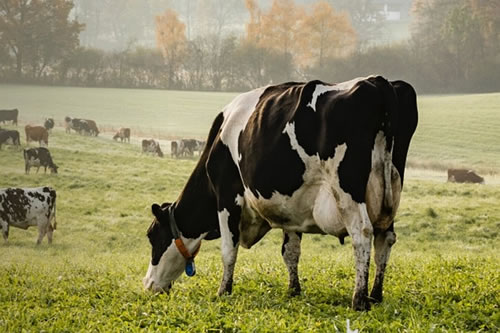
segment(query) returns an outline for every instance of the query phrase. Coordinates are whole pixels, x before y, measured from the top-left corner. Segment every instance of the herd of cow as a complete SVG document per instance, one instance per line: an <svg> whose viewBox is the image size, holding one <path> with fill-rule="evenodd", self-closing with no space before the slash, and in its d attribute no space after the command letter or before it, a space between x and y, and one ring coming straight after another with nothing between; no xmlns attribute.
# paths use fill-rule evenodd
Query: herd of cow
<svg viewBox="0 0 500 333"><path fill-rule="evenodd" d="M155 218L147 233L152 249L149 267L143 282L145 288L160 292L169 290L184 270L191 277L195 272L194 259L203 240L220 238L224 271L218 294L231 293L238 247L251 248L272 228L283 229L283 243L281 252L289 273L289 288L292 296L302 292L297 272L303 232L337 236L343 245L345 236L351 236L355 260L356 273L352 307L356 310L368 310L371 303L381 302L384 276L392 245L396 242L394 220L402 191L407 154L418 120L416 93L412 86L403 81L389 81L378 75L337 84L314 81L303 83L293 82L256 89L235 97L214 120L206 143L195 140L171 141L171 157L191 156L198 150L200 159L177 200L173 203L153 204L151 208ZM38 244L46 233L50 243L55 223L51 227L50 220L55 218L55 191L47 187L32 189L0 189L0 225L7 240L9 224L22 228L37 224L39 230ZM99 135L94 121L66 118L67 127L82 134ZM368 282L372 243L375 251L376 272L372 290L368 295ZM153 140L142 140L142 150L163 156L159 143ZM50 155L46 149L32 154L25 152L25 160L34 161ZM130 132L123 128L113 139L129 140ZM48 144L48 137L34 133L30 140ZM448 173L449 181L462 179L463 173L453 171ZM53 164L48 168L57 171L57 166Z"/></svg>
<svg viewBox="0 0 500 333"><path fill-rule="evenodd" d="M48 187L41 188L14 188L0 189L0 226L4 240L7 241L9 232L9 225L24 229L30 226L37 226L39 230L38 245L47 233L49 243L52 242L52 233L56 226L51 224L51 220L55 217L56 190ZM22 151L25 163L25 173L29 174L31 168L35 167L37 174L41 166L45 172L58 173L58 167L55 163L48 148L49 142L49 135L56 124L53 118L46 118L43 126L25 125L26 143L29 146L30 142L39 142L39 147L28 147ZM65 117L64 126L66 133L71 133L72 130L81 135L97 136L100 132L95 121L88 119L84 119ZM172 140L172 157L193 156L195 151L201 152L205 143L192 139ZM5 145L13 145L19 148L21 144L19 131L0 128L0 149ZM155 154L163 158L163 155L159 143L153 139L149 140L145 139L142 143L142 152ZM19 112L17 108L12 110L0 110L0 122L4 124L9 121L17 127ZM112 140L130 143L131 128L120 128L114 136Z"/></svg>

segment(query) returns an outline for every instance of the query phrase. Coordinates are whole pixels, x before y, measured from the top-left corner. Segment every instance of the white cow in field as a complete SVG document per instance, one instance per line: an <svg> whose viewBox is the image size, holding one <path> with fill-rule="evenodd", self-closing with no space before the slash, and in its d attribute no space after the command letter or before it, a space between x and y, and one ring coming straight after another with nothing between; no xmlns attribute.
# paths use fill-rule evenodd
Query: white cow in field
<svg viewBox="0 0 500 333"><path fill-rule="evenodd" d="M37 244L41 243L44 236L47 234L48 242L52 244L52 236L53 232L56 228L56 191L49 187L41 187L37 188L14 188L0 189L0 225L4 240L8 241L9 229L10 225L23 229L26 229L31 226L38 226L39 233ZM50 224L54 218L54 225Z"/></svg>

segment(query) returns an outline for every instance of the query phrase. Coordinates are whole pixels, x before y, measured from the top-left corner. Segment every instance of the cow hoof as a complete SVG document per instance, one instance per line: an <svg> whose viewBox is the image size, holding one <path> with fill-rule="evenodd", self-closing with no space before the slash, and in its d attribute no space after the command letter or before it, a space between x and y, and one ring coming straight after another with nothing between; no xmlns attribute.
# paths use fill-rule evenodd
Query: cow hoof
<svg viewBox="0 0 500 333"><path fill-rule="evenodd" d="M373 303L381 303L383 299L382 292L383 291L379 290L373 289L370 295L370 301Z"/></svg>
<svg viewBox="0 0 500 333"><path fill-rule="evenodd" d="M224 288L220 287L218 292L218 296L228 295L232 294L232 287L228 287Z"/></svg>
<svg viewBox="0 0 500 333"><path fill-rule="evenodd" d="M355 295L352 302L352 306L353 310L358 311L366 311L370 310L370 303L367 297L363 295Z"/></svg>
<svg viewBox="0 0 500 333"><path fill-rule="evenodd" d="M292 284L294 285L290 285L288 291L290 296L295 297L295 296L299 296L301 293L301 288L300 284Z"/></svg>

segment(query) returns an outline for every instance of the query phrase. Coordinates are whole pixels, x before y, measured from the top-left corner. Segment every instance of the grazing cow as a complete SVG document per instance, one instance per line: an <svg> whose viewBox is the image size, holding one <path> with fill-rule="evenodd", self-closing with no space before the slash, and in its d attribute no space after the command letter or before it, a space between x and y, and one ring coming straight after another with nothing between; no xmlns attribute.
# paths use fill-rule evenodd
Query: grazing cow
<svg viewBox="0 0 500 333"><path fill-rule="evenodd" d="M48 146L48 131L42 126L36 126L27 125L25 126L26 140L27 144L29 145L30 141L38 141L40 145L43 143Z"/></svg>
<svg viewBox="0 0 500 333"><path fill-rule="evenodd" d="M153 139L149 140L146 139L142 140L142 152L145 153L151 153L156 154L160 157L162 157L164 156L161 150L160 145L158 142Z"/></svg>
<svg viewBox="0 0 500 333"><path fill-rule="evenodd" d="M72 128L74 130L79 134L84 135L98 136L99 132L95 121L91 120L75 118L65 117L65 123L66 133L70 133Z"/></svg>
<svg viewBox="0 0 500 333"><path fill-rule="evenodd" d="M9 233L9 226L25 229L31 226L37 226L39 231L37 244L41 243L44 236L47 234L48 242L52 244L52 236L53 232L56 228L56 191L49 187L41 187L37 188L14 188L0 189L0 226L2 230L4 240L7 241ZM50 224L53 218L54 224Z"/></svg>
<svg viewBox="0 0 500 333"><path fill-rule="evenodd" d="M214 120L205 148L198 163L176 202L162 207L153 203L152 211L155 218L147 233L152 249L152 256L148 270L143 281L145 288L157 291L168 291L173 281L178 278L184 269L190 275L194 274L193 260L202 240L210 238L219 230L222 240L221 246L224 271L218 294L231 293L238 246L250 248L272 228L281 228L284 232L282 254L289 273L291 294L298 294L301 290L297 271L302 233L317 233L338 236L342 244L345 236L351 235L356 267L355 287L352 304L355 310L368 310L370 301L381 302L384 274L391 247L396 241L393 225L403 183L406 158L411 138L417 126L416 92L404 81L389 82L381 77L368 77L332 85L317 81L302 83L294 82L260 88L237 96ZM372 291L368 298L368 276L372 239L375 249L376 275Z"/></svg>
<svg viewBox="0 0 500 333"><path fill-rule="evenodd" d="M182 140L171 141L171 153L172 157L193 156L196 151L201 155L201 153L205 146L206 142L193 139L180 139Z"/></svg>
<svg viewBox="0 0 500 333"><path fill-rule="evenodd" d="M20 147L20 135L18 131L16 130L10 130L0 129L0 150L3 144L5 144L14 145L18 147Z"/></svg>
<svg viewBox="0 0 500 333"><path fill-rule="evenodd" d="M46 174L47 166L52 173L57 173L58 166L53 162L51 155L48 149L43 147L33 148L25 149L24 151L25 169L25 173L28 174L31 167L37 167L37 174L40 167L44 167L44 172Z"/></svg>
<svg viewBox="0 0 500 333"><path fill-rule="evenodd" d="M44 126L46 130L50 132L54 127L55 123L53 119L54 118L46 118L45 123L44 121Z"/></svg>
<svg viewBox="0 0 500 333"><path fill-rule="evenodd" d="M113 138L116 142L119 138L121 141L121 142L125 142L123 141L130 143L130 128L120 128L118 132L113 136Z"/></svg>
<svg viewBox="0 0 500 333"><path fill-rule="evenodd" d="M7 121L12 121L12 124L15 124L17 127L18 121L18 116L19 112L18 109L13 109L11 110L0 110L0 122L4 123Z"/></svg>
<svg viewBox="0 0 500 333"><path fill-rule="evenodd" d="M473 170L463 169L448 169L447 174L448 172L448 182L465 183L475 183L484 184L484 178L476 174Z"/></svg>

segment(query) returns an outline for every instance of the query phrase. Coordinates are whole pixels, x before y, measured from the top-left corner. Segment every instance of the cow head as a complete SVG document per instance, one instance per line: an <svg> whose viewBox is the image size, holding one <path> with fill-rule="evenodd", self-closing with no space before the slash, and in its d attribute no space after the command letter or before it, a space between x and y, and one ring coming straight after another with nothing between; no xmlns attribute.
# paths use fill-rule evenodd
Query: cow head
<svg viewBox="0 0 500 333"><path fill-rule="evenodd" d="M174 242L174 238L170 226L170 216L169 211L170 203L164 203L161 207L157 204L152 204L152 211L155 218L148 230L147 235L152 248L152 256L147 273L143 280L144 287L155 292L167 292L171 287L173 282L181 275L184 270L186 262L184 258L178 250Z"/></svg>
<svg viewBox="0 0 500 333"><path fill-rule="evenodd" d="M49 167L49 168L51 172L51 173L55 174L59 173L56 171L58 170L58 166L54 163L52 163Z"/></svg>
<svg viewBox="0 0 500 333"><path fill-rule="evenodd" d="M164 157L163 152L162 153L159 143L156 147L156 151L159 157L163 158Z"/></svg>

